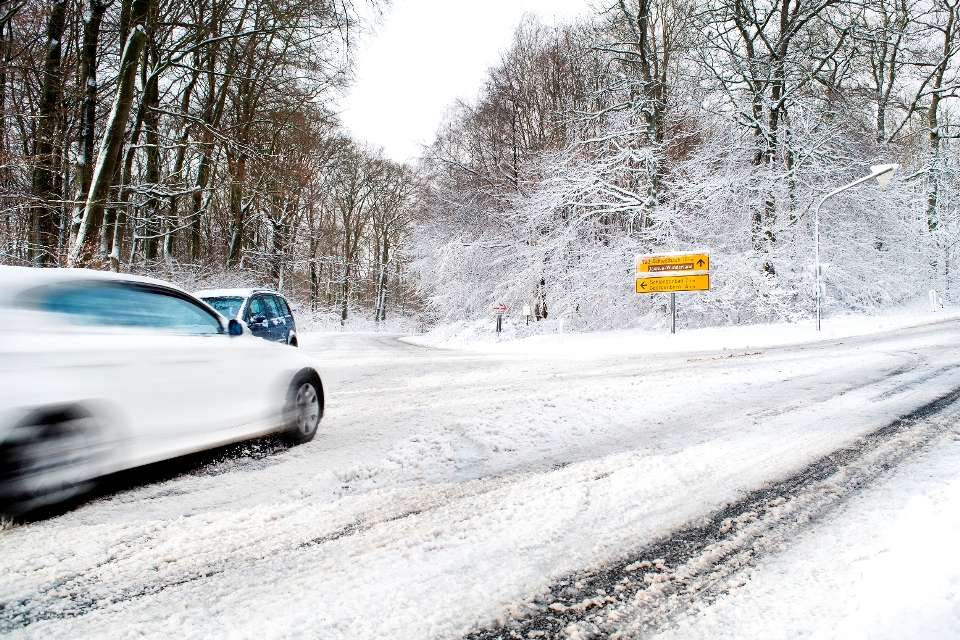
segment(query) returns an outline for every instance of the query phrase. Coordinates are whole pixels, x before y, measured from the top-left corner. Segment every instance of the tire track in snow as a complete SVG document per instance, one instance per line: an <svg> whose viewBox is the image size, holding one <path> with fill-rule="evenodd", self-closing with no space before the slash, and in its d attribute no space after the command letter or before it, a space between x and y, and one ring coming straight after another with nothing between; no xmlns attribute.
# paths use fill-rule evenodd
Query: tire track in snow
<svg viewBox="0 0 960 640"><path fill-rule="evenodd" d="M493 626L479 628L464 637L470 640L501 640L525 638L574 638L643 637L669 622L670 617L696 601L712 599L726 587L728 578L761 554L784 543L793 532L853 495L858 489L878 479L950 427L937 420L942 417L956 420L960 398L960 387L855 440L852 444L825 455L791 476L754 491L685 528L603 566L578 572L557 581L530 601L512 606Z"/></svg>
<svg viewBox="0 0 960 640"><path fill-rule="evenodd" d="M99 609L124 603L160 593L167 590L216 576L236 566L237 562L228 556L189 572L144 584L121 588L109 593L98 592L90 587L100 586L99 569L135 553L138 545L149 541L159 533L156 529L131 539L123 545L125 553L110 556L87 570L64 576L37 589L31 597L0 602L0 634L12 632L42 621L75 618ZM526 477L525 472L485 477L465 486L456 486L437 499L414 509L406 509L371 519L361 516L338 528L308 539L274 548L253 559L252 562L260 562L269 558L335 541L345 537L364 533L379 526L439 509L456 500L484 494Z"/></svg>

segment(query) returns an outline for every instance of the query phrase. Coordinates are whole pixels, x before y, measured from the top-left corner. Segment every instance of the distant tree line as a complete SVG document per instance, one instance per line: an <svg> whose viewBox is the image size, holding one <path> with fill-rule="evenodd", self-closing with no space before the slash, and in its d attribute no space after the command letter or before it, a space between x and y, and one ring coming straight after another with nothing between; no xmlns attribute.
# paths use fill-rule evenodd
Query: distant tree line
<svg viewBox="0 0 960 640"><path fill-rule="evenodd" d="M867 174L872 163L900 162L901 172L885 190L871 183L837 196L823 208L822 235L828 310L870 309L918 298L933 288L948 300L960 297L956 274L960 252L960 183L956 99L960 93L960 2L951 0L608 0L593 17L571 25L548 27L534 19L525 20L476 100L460 102L442 127L426 158L432 186L425 199L431 223L417 228L418 264L429 303L439 317L454 319L481 315L493 301L524 302L589 326L622 326L663 312L663 296L639 297L632 293L634 254L701 247L713 251L713 290L680 306L693 322L740 322L808 317L814 295L812 208L827 191Z"/></svg>
<svg viewBox="0 0 960 640"><path fill-rule="evenodd" d="M420 186L415 173L344 135L329 104L350 79L352 47L359 18L350 0L0 0L0 263L45 266L75 266L154 273L194 281L205 272L211 280L227 272L292 291L314 309L336 310L344 318L356 307L382 320L394 298L412 295L406 280L404 250Z"/></svg>

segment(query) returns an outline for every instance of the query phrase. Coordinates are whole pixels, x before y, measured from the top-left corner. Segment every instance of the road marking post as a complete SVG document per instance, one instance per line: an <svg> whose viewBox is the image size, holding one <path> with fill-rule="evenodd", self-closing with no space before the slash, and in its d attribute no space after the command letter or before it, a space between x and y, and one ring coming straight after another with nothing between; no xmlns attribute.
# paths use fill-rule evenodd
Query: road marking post
<svg viewBox="0 0 960 640"><path fill-rule="evenodd" d="M493 310L496 315L496 332L498 339L502 331L502 326L503 314L509 309L505 304L501 302L494 306Z"/></svg>
<svg viewBox="0 0 960 640"><path fill-rule="evenodd" d="M676 292L671 292L671 331L672 335L676 333Z"/></svg>

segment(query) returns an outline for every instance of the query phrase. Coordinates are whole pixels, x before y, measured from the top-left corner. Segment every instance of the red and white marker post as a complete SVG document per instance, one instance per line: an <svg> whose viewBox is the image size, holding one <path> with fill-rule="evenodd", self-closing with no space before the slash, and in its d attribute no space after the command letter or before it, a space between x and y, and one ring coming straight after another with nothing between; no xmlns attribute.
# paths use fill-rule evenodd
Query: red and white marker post
<svg viewBox="0 0 960 640"><path fill-rule="evenodd" d="M496 313L496 332L498 337L502 331L502 321L503 315L509 309L505 304L501 302L494 306L493 309L494 313Z"/></svg>

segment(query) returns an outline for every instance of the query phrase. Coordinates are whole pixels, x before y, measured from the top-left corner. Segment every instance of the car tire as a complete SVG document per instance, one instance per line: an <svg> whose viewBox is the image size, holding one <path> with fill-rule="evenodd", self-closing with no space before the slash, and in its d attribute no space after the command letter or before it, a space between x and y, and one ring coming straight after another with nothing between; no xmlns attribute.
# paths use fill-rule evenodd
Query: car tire
<svg viewBox="0 0 960 640"><path fill-rule="evenodd" d="M311 441L316 434L323 414L323 392L320 380L316 373L312 372L302 372L295 377L289 388L286 401L287 428L284 434L287 440L294 444L299 444Z"/></svg>
<svg viewBox="0 0 960 640"><path fill-rule="evenodd" d="M59 408L35 413L15 427L0 447L0 513L10 517L16 517L42 508L56 505L89 492L94 486L100 461L106 452L99 426L92 416L73 408Z"/></svg>
<svg viewBox="0 0 960 640"><path fill-rule="evenodd" d="M287 346L298 347L298 341L296 336L292 334L288 336L287 342Z"/></svg>

